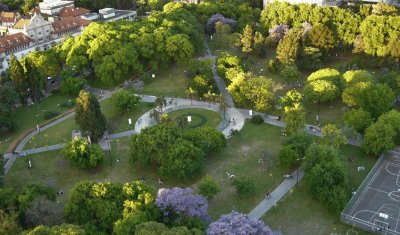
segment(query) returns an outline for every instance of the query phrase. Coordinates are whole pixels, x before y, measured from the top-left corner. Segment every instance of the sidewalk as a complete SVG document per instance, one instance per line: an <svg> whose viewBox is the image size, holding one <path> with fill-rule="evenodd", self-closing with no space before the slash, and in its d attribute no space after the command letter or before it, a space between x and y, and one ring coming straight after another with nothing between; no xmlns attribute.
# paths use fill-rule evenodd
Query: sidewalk
<svg viewBox="0 0 400 235"><path fill-rule="evenodd" d="M304 172L301 170L297 169L296 171L292 173L293 178L291 179L285 179L274 191L270 193L270 198L266 199L266 198L261 201L248 215L251 218L259 220L264 214L274 206L277 205L278 201L292 188L296 185L297 181L297 171L299 171L298 174L298 180L300 181L304 176Z"/></svg>

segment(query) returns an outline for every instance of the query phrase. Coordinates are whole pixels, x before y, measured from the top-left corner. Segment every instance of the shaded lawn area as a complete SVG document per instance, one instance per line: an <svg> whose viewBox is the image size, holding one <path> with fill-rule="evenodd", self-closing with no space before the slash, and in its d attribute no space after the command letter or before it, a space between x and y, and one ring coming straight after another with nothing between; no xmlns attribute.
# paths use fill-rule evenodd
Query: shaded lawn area
<svg viewBox="0 0 400 235"><path fill-rule="evenodd" d="M171 97L182 98L186 98L186 94L185 92L189 84L190 79L185 76L184 72L186 69L184 65L179 64L175 64L167 68L161 68L151 73L155 73L155 78L150 78L150 81L145 83L144 88L140 90L137 90L137 94L141 94L159 96Z"/></svg>
<svg viewBox="0 0 400 235"><path fill-rule="evenodd" d="M17 137L25 131L32 128L36 128L37 120L36 114L38 114L39 125L45 121L46 121L44 117L46 111L55 111L60 113L60 114L72 108L58 107L58 104L61 104L69 100L73 99L72 97L60 94L56 94L48 97L42 100L40 104L36 104L28 106L23 106L17 109L14 117L16 122L17 127L15 131L9 134L4 135L0 135L0 153L5 152L8 148L9 144Z"/></svg>
<svg viewBox="0 0 400 235"><path fill-rule="evenodd" d="M292 190L273 208L264 215L263 220L275 230L279 230L285 234L328 234L335 233L344 235L352 227L340 223L339 215L334 215L327 211L325 207L312 196L309 186L304 179L299 185L299 187ZM342 148L343 155L347 157L353 156L355 162L346 161L346 166L349 185L348 194L351 195L351 188L357 189L373 166L377 160L376 157L368 156L359 148L347 145ZM365 171L357 172L357 166L365 166ZM360 234L370 234L354 228Z"/></svg>
<svg viewBox="0 0 400 235"><path fill-rule="evenodd" d="M257 125L247 122L241 133L229 140L227 147L220 152L209 157L204 173L213 176L221 187L222 191L210 202L209 211L213 218L217 218L221 213L228 213L233 209L246 213L258 203L266 192L271 190L281 183L283 175L286 171L277 162L277 154L282 140L279 136L280 128L269 125ZM5 178L5 186L20 189L25 185L31 183L41 183L65 191L65 195L58 198L64 204L69 197L71 189L78 181L87 180L100 181L125 182L145 177L145 183L152 185L157 190L160 186L158 182L159 177L154 169L145 169L139 166L129 163L129 144L130 138L120 138L111 142L112 148L111 158L107 152L104 164L92 170L81 170L70 165L62 156L60 151L53 151L29 156L32 160L33 169L28 171L26 158L18 158L8 173ZM245 176L253 177L256 183L256 193L243 198L238 197L235 190L226 174L227 171L234 173L236 177ZM162 178L164 184L160 187L189 187L196 188L196 183L202 176L196 178L178 182L174 180ZM265 162L263 165L257 161L261 158Z"/></svg>
<svg viewBox="0 0 400 235"><path fill-rule="evenodd" d="M218 127L221 121L221 116L219 113L212 111L204 109L181 109L183 110L179 110L168 113L168 117L169 117L171 121L177 123L180 117L187 118L187 116L191 116L192 120L189 124L188 122L187 128L209 127L214 128Z"/></svg>
<svg viewBox="0 0 400 235"><path fill-rule="evenodd" d="M107 128L110 134L126 131L133 128L136 121L140 116L149 110L153 107L153 103L147 103L141 102L137 105L136 109L125 113L120 113L115 107L112 103L111 99L106 99L101 102L102 111L105 116L107 120ZM71 136L72 130L79 129L79 126L75 122L75 116L68 119L49 128L37 135L28 142L24 149L30 149L36 147L41 147L65 142L71 140ZM130 127L127 119L132 118L132 124Z"/></svg>
<svg viewBox="0 0 400 235"><path fill-rule="evenodd" d="M96 77L97 76L93 73L91 74L85 78L87 81L88 85L94 88L103 89L107 90L111 89L120 85L125 81L123 80L119 82L111 83L109 83L105 82Z"/></svg>
<svg viewBox="0 0 400 235"><path fill-rule="evenodd" d="M288 171L279 165L278 154L283 137L280 137L280 128L267 124L263 124L257 125L247 121L243 129L229 140L226 147L220 153L214 154L208 160L206 169L206 173L212 176L219 184L221 188L221 192L213 199L209 203L209 213L215 220L222 214L228 213L234 210L247 213L262 200L266 192L271 191L282 182L282 175ZM227 176L227 172L233 174L237 177L249 176L254 179L256 186L256 191L250 195L241 198L236 193L235 187L231 185L232 180ZM259 159L262 159L263 163L259 163Z"/></svg>

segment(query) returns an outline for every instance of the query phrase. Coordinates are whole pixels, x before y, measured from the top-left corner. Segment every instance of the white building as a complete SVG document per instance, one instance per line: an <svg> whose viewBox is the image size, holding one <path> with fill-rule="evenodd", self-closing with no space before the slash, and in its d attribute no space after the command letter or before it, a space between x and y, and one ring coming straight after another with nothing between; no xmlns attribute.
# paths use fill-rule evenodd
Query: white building
<svg viewBox="0 0 400 235"><path fill-rule="evenodd" d="M57 16L62 8L67 7L74 7L74 1L53 0L52 0L42 0L44 1L39 3L39 7L41 12L42 13L53 16Z"/></svg>
<svg viewBox="0 0 400 235"><path fill-rule="evenodd" d="M51 38L52 25L51 22L47 21L39 14L34 14L31 19L21 19L11 28L9 28L9 33L10 35L18 33L22 33L24 34L33 40L35 44L40 44L49 41Z"/></svg>
<svg viewBox="0 0 400 235"><path fill-rule="evenodd" d="M137 15L137 12L135 11L123 10L116 10L113 8L105 8L99 10L100 20L105 21L113 21L124 20L133 21Z"/></svg>

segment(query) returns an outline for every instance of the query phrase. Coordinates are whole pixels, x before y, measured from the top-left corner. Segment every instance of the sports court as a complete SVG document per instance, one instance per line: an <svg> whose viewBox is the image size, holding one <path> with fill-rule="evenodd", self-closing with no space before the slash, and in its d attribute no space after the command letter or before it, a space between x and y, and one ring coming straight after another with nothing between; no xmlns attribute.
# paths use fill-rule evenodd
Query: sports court
<svg viewBox="0 0 400 235"><path fill-rule="evenodd" d="M400 157L389 154L379 159L342 213L341 220L343 222L368 231L373 231L379 234L400 235Z"/></svg>

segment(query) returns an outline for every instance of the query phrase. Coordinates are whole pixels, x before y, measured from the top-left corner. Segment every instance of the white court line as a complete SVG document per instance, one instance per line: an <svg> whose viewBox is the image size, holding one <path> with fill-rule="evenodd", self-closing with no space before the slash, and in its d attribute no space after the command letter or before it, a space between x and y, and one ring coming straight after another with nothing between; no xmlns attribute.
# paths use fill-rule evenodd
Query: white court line
<svg viewBox="0 0 400 235"><path fill-rule="evenodd" d="M382 190L371 187L368 187L369 189L377 191L388 195L392 192L387 192Z"/></svg>
<svg viewBox="0 0 400 235"><path fill-rule="evenodd" d="M354 216L350 216L351 220L352 220L359 223L364 225L373 227L375 224L371 222L364 220L360 218L356 217L356 213L357 214L361 212L369 212L374 214L378 214L377 212L369 210L361 210L354 214ZM400 235L400 230L398 233L397 231L397 227L396 225L396 230L388 229L389 232L393 231L392 235ZM389 216L389 218L390 218L398 222L400 221L394 218Z"/></svg>
<svg viewBox="0 0 400 235"><path fill-rule="evenodd" d="M352 218L353 222L358 223L363 225L368 226L374 227L374 224L371 223L360 219L358 218L353 218L353 220ZM400 232L398 232L395 230L389 229L385 231L389 232L389 234L394 235L400 235Z"/></svg>
<svg viewBox="0 0 400 235"><path fill-rule="evenodd" d="M372 184L379 173L382 171L383 165L381 165L376 171L371 179L368 183L367 185L361 193L361 194L354 204L352 208L351 209L349 214L352 214L360 202L360 200L364 198L364 196L368 190L370 185Z"/></svg>
<svg viewBox="0 0 400 235"><path fill-rule="evenodd" d="M400 172L400 165L398 165L390 162L386 164L386 171L390 174L398 177L400 174L398 173L394 173L389 170L388 167L389 166L394 166L395 168L399 168L399 172Z"/></svg>

